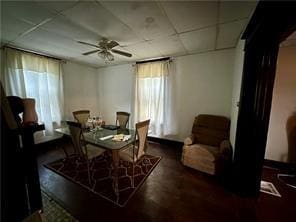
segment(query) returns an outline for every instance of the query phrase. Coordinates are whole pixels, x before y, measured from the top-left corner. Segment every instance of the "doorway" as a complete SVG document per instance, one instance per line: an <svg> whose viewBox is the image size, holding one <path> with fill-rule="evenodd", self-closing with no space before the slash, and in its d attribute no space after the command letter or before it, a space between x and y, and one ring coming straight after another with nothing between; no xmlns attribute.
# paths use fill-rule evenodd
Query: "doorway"
<svg viewBox="0 0 296 222"><path fill-rule="evenodd" d="M274 2L260 1L242 38L246 40L245 49L245 54L239 111L235 144L234 165L234 172L235 188L237 192L245 196L258 196L260 188L261 175L264 159L267 137L271 107L277 60L279 45L292 33L296 30L296 4L293 2Z"/></svg>
<svg viewBox="0 0 296 222"><path fill-rule="evenodd" d="M273 91L271 111L268 132L265 156L265 159L273 161L288 163L296 163L296 87L295 89L296 83L296 31L280 44L277 62L277 66Z"/></svg>

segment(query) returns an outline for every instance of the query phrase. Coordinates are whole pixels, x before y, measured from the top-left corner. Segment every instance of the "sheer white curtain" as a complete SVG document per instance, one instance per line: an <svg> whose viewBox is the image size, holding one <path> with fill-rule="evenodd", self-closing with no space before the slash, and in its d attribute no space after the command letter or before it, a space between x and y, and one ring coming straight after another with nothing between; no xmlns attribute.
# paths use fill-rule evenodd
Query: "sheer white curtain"
<svg viewBox="0 0 296 222"><path fill-rule="evenodd" d="M52 59L45 57L8 48L5 48L3 58L4 72L2 78L3 84L7 95L12 95L24 98L34 98L36 101L36 109L39 121L45 123L45 135L53 135L53 129L60 124L63 111L63 88L61 64L59 60Z"/></svg>
<svg viewBox="0 0 296 222"><path fill-rule="evenodd" d="M135 111L134 109L135 122L144 121L142 120L150 119L150 135L161 137L175 135L177 132L177 128L175 118L174 100L173 89L174 78L171 65L170 67L170 61L166 60L165 61L151 62L148 63L136 64L136 73L135 96Z"/></svg>

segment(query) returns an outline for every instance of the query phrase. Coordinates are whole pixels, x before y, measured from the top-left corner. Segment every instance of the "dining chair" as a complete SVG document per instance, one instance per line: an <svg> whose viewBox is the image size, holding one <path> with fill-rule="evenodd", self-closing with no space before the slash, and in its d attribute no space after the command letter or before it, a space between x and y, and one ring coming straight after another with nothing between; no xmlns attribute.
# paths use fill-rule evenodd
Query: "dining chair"
<svg viewBox="0 0 296 222"><path fill-rule="evenodd" d="M73 114L75 120L82 125L82 128L86 128L86 123L88 119L90 116L90 111L88 110L77 110L79 111L74 111Z"/></svg>
<svg viewBox="0 0 296 222"><path fill-rule="evenodd" d="M122 129L128 128L127 127L129 121L130 113L126 112L116 112L116 125L119 124L119 127Z"/></svg>
<svg viewBox="0 0 296 222"><path fill-rule="evenodd" d="M120 159L124 160L130 163L132 163L132 188L134 188L134 175L135 167L139 160L141 160L144 155L146 154L148 147L147 138L150 120L150 119L145 121L136 123L136 129L135 136L136 140L135 140L134 144L131 145L124 149L119 152Z"/></svg>
<svg viewBox="0 0 296 222"><path fill-rule="evenodd" d="M74 150L74 154L83 160L86 160L88 175L89 183L91 183L90 174L89 162L93 160L96 157L102 155L105 151L105 149L86 143L84 137L81 125L80 123L69 121L67 121L73 145Z"/></svg>

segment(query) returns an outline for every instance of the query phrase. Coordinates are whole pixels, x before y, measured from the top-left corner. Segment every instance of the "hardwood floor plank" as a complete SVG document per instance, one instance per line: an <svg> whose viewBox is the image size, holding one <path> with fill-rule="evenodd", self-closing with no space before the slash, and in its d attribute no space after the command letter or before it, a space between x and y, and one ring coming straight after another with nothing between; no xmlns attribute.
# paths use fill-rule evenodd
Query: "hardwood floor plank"
<svg viewBox="0 0 296 222"><path fill-rule="evenodd" d="M279 190L283 197L281 198L275 197L265 194L260 195L258 200L242 198L234 194L227 189L215 178L200 172L183 166L180 160L182 149L175 147L155 143L151 143L149 147L148 153L155 155L162 156L163 158L155 169L136 193L129 201L125 207L121 208L88 191L82 187L64 178L45 168L43 164L47 163L65 156L60 146L49 148L40 153L38 157L40 181L43 187L49 191L58 202L76 218L80 221L146 221L217 221L221 222L242 221L267 221L271 222L276 221L293 221L296 217L295 209L290 211L291 206L295 206L296 200L296 191L289 188L276 179L276 175L278 172L272 169L264 169L263 176L264 180L272 181ZM63 145L67 146L67 149L71 149L70 141L65 141Z"/></svg>

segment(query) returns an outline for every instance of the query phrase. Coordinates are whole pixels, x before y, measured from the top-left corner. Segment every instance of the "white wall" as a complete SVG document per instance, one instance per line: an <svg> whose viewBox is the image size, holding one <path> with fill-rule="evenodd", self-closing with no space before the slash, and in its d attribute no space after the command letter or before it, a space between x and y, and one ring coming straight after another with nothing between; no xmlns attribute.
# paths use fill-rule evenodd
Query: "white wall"
<svg viewBox="0 0 296 222"><path fill-rule="evenodd" d="M64 111L66 120L73 119L72 112L76 110L83 109L87 109L91 111L91 116L100 114L98 96L97 73L97 69L71 62L66 62L68 63L63 64L64 80L63 79L64 87Z"/></svg>
<svg viewBox="0 0 296 222"><path fill-rule="evenodd" d="M236 134L237 124L238 113L239 109L237 105L240 99L240 95L242 76L243 71L244 55L244 45L245 41L244 40L240 40L237 45L235 52L233 76L233 84L231 110L231 122L230 137L230 141L234 149L235 143L235 138Z"/></svg>
<svg viewBox="0 0 296 222"><path fill-rule="evenodd" d="M296 47L286 47L284 48L280 48L278 58L276 75L273 93L272 105L269 126L265 158L271 160L287 162L288 160L288 150L287 127L288 119L292 116L294 116L294 123L296 118L296 51ZM296 124L294 124L294 133L296 128ZM296 151L296 147L292 147L294 148L294 155ZM294 135L294 146L295 142L296 135ZM296 158L294 156L294 161Z"/></svg>
<svg viewBox="0 0 296 222"><path fill-rule="evenodd" d="M230 117L232 86L233 63L234 49L224 50L186 56L178 57L174 60L176 67L176 103L178 118L177 120L179 128L179 134L177 139L181 141L187 136L190 135L194 117L200 114L209 114L222 115L228 117Z"/></svg>
<svg viewBox="0 0 296 222"><path fill-rule="evenodd" d="M0 49L0 70L1 74L0 75L0 81L3 81L4 68L3 65L4 61L3 63L3 49Z"/></svg>
<svg viewBox="0 0 296 222"><path fill-rule="evenodd" d="M99 97L101 114L106 124L115 124L116 116L116 111L124 111L133 114L133 105L134 83L134 69L130 63L125 65L120 65L103 68L98 69L98 77L97 82L99 86Z"/></svg>
<svg viewBox="0 0 296 222"><path fill-rule="evenodd" d="M205 53L191 55L174 58L173 61L175 68L175 76L176 80L175 89L175 101L177 116L176 121L178 125L179 133L174 139L181 141L190 134L193 122L195 116L202 113L215 114L230 117L231 102L232 94L232 79L233 71L234 49L223 50ZM118 109L132 112L133 102L134 74L132 65L126 65L116 66L98 69L98 82L100 85L99 98L103 117L106 121L111 123L115 121L115 113Z"/></svg>

